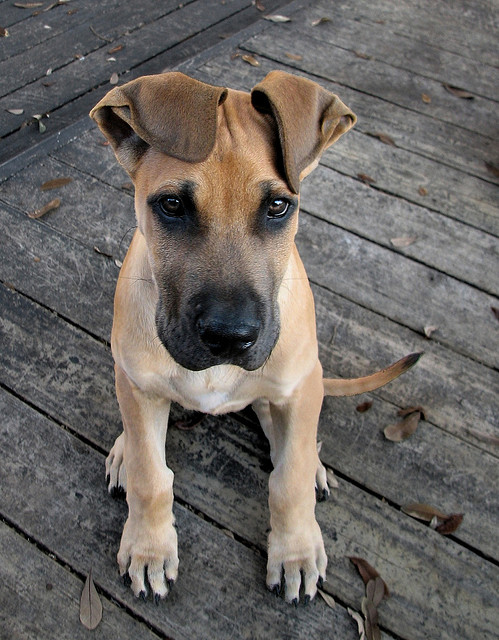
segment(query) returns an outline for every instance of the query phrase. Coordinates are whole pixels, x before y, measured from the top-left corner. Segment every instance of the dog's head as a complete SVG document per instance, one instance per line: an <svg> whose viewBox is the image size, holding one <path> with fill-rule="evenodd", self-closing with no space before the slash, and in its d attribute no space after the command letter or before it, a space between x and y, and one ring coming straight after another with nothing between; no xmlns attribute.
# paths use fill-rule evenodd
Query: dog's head
<svg viewBox="0 0 499 640"><path fill-rule="evenodd" d="M176 72L143 77L111 90L90 113L114 148L117 158L134 180L137 223L147 242L149 259L158 295L156 321L158 336L175 361L188 369L199 370L228 362L252 371L264 365L278 338L280 329L278 295L289 260L297 227L299 182L316 166L322 152L355 123L355 115L334 95L308 80L275 70L248 94L208 85Z"/></svg>

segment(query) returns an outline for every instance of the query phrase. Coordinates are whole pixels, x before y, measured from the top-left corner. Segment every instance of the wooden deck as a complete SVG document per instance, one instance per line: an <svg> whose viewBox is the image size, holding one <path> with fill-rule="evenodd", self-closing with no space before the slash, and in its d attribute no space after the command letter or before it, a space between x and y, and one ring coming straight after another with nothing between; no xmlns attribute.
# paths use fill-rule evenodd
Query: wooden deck
<svg viewBox="0 0 499 640"><path fill-rule="evenodd" d="M0 301L0 409L0 639L78 639L90 636L79 620L79 596L90 568L105 611L93 638L256 639L359 638L348 607L360 612L364 586L348 556L362 556L378 570L392 593L378 608L383 639L484 640L499 637L498 525L499 351L499 276L497 3L492 0L377 0L269 2L262 14L247 0L99 2L73 0L36 15L5 0L0 2L0 26L11 34L0 39L0 214L1 218ZM171 426L167 440L167 461L175 473L176 514L179 534L180 576L172 594L159 606L136 599L119 578L115 559L126 511L125 503L110 499L104 483L104 458L121 428L115 395L109 342L114 285L134 226L133 199L126 177L86 113L111 86L108 79L117 72L120 82L175 66L201 80L248 90L275 67L310 77L339 95L359 116L358 126L326 153L318 169L303 182L299 246L315 293L321 358L327 374L345 377L365 374L413 351L426 351L417 368L370 397L325 400L319 428L322 462L337 475L339 486L316 510L330 562L324 590L337 600L332 609L319 597L308 607L293 608L264 590L269 449L251 413L210 418L188 431ZM461 527L446 537L400 510L409 502L429 503L447 513L465 513ZM398 419L398 409L420 404L426 412L414 435L400 444L385 440L382 429ZM26 216L57 196L61 207L37 220ZM42 183L65 176L73 181L55 191L40 191ZM274 12L291 18L287 23L261 19ZM373 407L361 414L355 407L370 398ZM394 246L394 238L415 238L408 246ZM243 60L242 53L257 59L258 67ZM36 113L48 130L40 134Z"/></svg>

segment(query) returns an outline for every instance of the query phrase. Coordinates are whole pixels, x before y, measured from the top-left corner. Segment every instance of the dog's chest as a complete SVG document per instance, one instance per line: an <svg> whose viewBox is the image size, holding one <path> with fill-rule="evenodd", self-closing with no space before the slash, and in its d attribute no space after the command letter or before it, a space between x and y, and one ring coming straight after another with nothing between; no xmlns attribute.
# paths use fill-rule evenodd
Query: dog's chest
<svg viewBox="0 0 499 640"><path fill-rule="evenodd" d="M215 415L243 409L255 399L251 391L253 385L249 384L238 368L221 366L198 372L190 372L186 375L177 377L170 382L175 401L187 409Z"/></svg>

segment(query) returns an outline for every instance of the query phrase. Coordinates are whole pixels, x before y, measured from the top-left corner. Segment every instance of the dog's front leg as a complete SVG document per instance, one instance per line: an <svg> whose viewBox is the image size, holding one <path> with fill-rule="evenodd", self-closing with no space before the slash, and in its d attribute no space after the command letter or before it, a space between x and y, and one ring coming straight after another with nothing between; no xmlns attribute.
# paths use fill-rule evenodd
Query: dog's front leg
<svg viewBox="0 0 499 640"><path fill-rule="evenodd" d="M317 466L317 454L316 443L317 425L323 398L322 370L318 361L313 371L285 403L271 404L274 468L269 479L269 500L271 527L268 544L267 587L278 594L281 589L282 570L284 570L286 600L297 605L303 573L305 603L316 595L318 579L325 579L327 559L320 529L315 517L315 481Z"/></svg>
<svg viewBox="0 0 499 640"><path fill-rule="evenodd" d="M134 594L145 598L147 594L146 575L156 602L166 596L177 576L178 567L177 538L172 510L173 500L173 472L166 466L165 453L165 442L170 402L144 393L130 380L121 367L116 364L116 389L124 426L124 445L123 458L126 466L128 515L124 528L117 558L121 576L128 572Z"/></svg>

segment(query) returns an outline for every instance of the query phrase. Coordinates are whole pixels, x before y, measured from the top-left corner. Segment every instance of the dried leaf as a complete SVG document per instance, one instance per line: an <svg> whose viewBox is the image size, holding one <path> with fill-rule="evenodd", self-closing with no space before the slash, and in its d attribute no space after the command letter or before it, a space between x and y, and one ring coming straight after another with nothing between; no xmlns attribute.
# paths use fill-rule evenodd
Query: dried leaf
<svg viewBox="0 0 499 640"><path fill-rule="evenodd" d="M300 54L295 54L287 52L286 51L285 56L292 60L297 61L299 61L303 59L303 56L299 55Z"/></svg>
<svg viewBox="0 0 499 640"><path fill-rule="evenodd" d="M384 583L380 577L376 577L376 578L369 580L366 586L366 595L368 600L372 601L376 608L385 596Z"/></svg>
<svg viewBox="0 0 499 640"><path fill-rule="evenodd" d="M37 8L43 6L44 2L31 2L23 3L17 2L13 4L15 7L20 8L26 9Z"/></svg>
<svg viewBox="0 0 499 640"><path fill-rule="evenodd" d="M463 520L464 514L450 514L441 524L436 527L436 531L442 535L448 535L455 532L461 524Z"/></svg>
<svg viewBox="0 0 499 640"><path fill-rule="evenodd" d="M350 561L356 566L366 586L370 580L374 580L380 576L376 569L369 564L365 559L358 557L349 557ZM383 580L384 594L386 598L390 596L389 590L385 582Z"/></svg>
<svg viewBox="0 0 499 640"><path fill-rule="evenodd" d="M257 9L258 10L262 12L265 11L265 8L261 0L256 0L255 5Z"/></svg>
<svg viewBox="0 0 499 640"><path fill-rule="evenodd" d="M277 14L272 14L274 15L263 16L264 19L274 22L278 23L289 22L292 20L288 17L283 15Z"/></svg>
<svg viewBox="0 0 499 640"><path fill-rule="evenodd" d="M39 218L51 211L56 209L60 206L61 202L60 198L55 198L44 206L30 213L28 213L28 217L34 219Z"/></svg>
<svg viewBox="0 0 499 640"><path fill-rule="evenodd" d="M456 87L446 83L442 83L444 88L450 93L459 98L473 100L475 96L467 91L458 87Z"/></svg>
<svg viewBox="0 0 499 640"><path fill-rule="evenodd" d="M73 177L62 177L58 178L44 182L40 187L41 191L46 191L54 189L60 188L73 181Z"/></svg>
<svg viewBox="0 0 499 640"><path fill-rule="evenodd" d="M381 640L381 633L378 624L378 613L375 605L365 597L361 601L361 606L365 619L365 631L367 640Z"/></svg>
<svg viewBox="0 0 499 640"><path fill-rule="evenodd" d="M491 309L493 313L497 320L499 320L499 308L497 308L493 306L491 306Z"/></svg>
<svg viewBox="0 0 499 640"><path fill-rule="evenodd" d="M354 53L358 58L369 60L373 57L369 55L360 51L355 50Z"/></svg>
<svg viewBox="0 0 499 640"><path fill-rule="evenodd" d="M421 419L425 420L426 419L425 415L425 411L423 407L419 405L399 409L397 413L399 416L404 417L415 412L419 412L421 415Z"/></svg>
<svg viewBox="0 0 499 640"><path fill-rule="evenodd" d="M115 85L118 83L119 79L118 75L115 71L111 76L109 82L111 83L109 84Z"/></svg>
<svg viewBox="0 0 499 640"><path fill-rule="evenodd" d="M410 437L414 433L417 428L421 415L418 411L409 415L401 421L387 426L384 430L384 434L387 439L393 442L400 442Z"/></svg>
<svg viewBox="0 0 499 640"><path fill-rule="evenodd" d="M336 604L334 598L329 594L325 592L318 588L318 592L325 602L330 608L335 608Z"/></svg>
<svg viewBox="0 0 499 640"><path fill-rule="evenodd" d="M314 27L324 23L331 22L331 18L327 17L323 16L325 17L322 17L313 21L312 21L311 25Z"/></svg>
<svg viewBox="0 0 499 640"><path fill-rule="evenodd" d="M256 67L261 65L260 64L260 63L255 57L248 54L245 54L241 56L244 61L251 65Z"/></svg>
<svg viewBox="0 0 499 640"><path fill-rule="evenodd" d="M110 54L111 55L120 51L124 48L124 45L122 44L118 44L120 45L117 45L108 50L108 54Z"/></svg>
<svg viewBox="0 0 499 640"><path fill-rule="evenodd" d="M485 161L485 164L486 168L494 177L499 178L499 168L492 163Z"/></svg>
<svg viewBox="0 0 499 640"><path fill-rule="evenodd" d="M87 578L81 595L80 604L80 621L85 627L91 630L96 629L102 618L102 605L94 584L92 577L92 572L91 569Z"/></svg>
<svg viewBox="0 0 499 640"><path fill-rule="evenodd" d="M6 109L7 112L12 114L15 115L21 115L24 113L24 109L18 108L20 109Z"/></svg>
<svg viewBox="0 0 499 640"><path fill-rule="evenodd" d="M424 327L424 332L426 337L429 338L430 338L433 333L439 329L439 327L434 325L428 325Z"/></svg>
<svg viewBox="0 0 499 640"><path fill-rule="evenodd" d="M8 29L0 27L0 37L9 37L10 34L9 33Z"/></svg>
<svg viewBox="0 0 499 640"><path fill-rule="evenodd" d="M328 484L330 488L334 488L335 489L339 488L339 484L333 470L329 468L326 468L326 475Z"/></svg>
<svg viewBox="0 0 499 640"><path fill-rule="evenodd" d="M424 521L429 522L436 516L439 520L445 520L449 517L447 515L442 513L441 511L430 505L422 503L409 503L409 504L402 506L401 509L404 513L413 517Z"/></svg>
<svg viewBox="0 0 499 640"><path fill-rule="evenodd" d="M356 409L359 413L363 413L367 411L372 407L373 403L373 401L366 401L362 403L358 405L357 405Z"/></svg>
<svg viewBox="0 0 499 640"><path fill-rule="evenodd" d="M118 259L115 259L114 261L115 265L119 268L121 268L123 265L122 261Z"/></svg>
<svg viewBox="0 0 499 640"><path fill-rule="evenodd" d="M356 621L358 627L359 639L360 640L365 640L365 632L364 621L361 615L357 612L347 607L347 611L352 618Z"/></svg>
<svg viewBox="0 0 499 640"><path fill-rule="evenodd" d="M430 103L431 101L431 97L428 95L424 93L423 93L421 97L423 102L426 103Z"/></svg>
<svg viewBox="0 0 499 640"><path fill-rule="evenodd" d="M421 186L420 186L418 190L418 193L422 196L426 196L428 193L428 191L425 187Z"/></svg>
<svg viewBox="0 0 499 640"><path fill-rule="evenodd" d="M392 138L388 135L383 133L372 133L371 136L376 138L378 139L385 144L392 146L396 146L396 144Z"/></svg>
<svg viewBox="0 0 499 640"><path fill-rule="evenodd" d="M417 237L415 236L403 236L401 237L391 238L390 241L392 245L393 246L397 248L401 248L409 246L414 243L417 239Z"/></svg>
<svg viewBox="0 0 499 640"><path fill-rule="evenodd" d="M357 176L359 179L368 184L372 184L376 182L376 180L366 174L362 173L358 173Z"/></svg>
<svg viewBox="0 0 499 640"><path fill-rule="evenodd" d="M467 431L472 435L483 442L490 443L495 445L499 445L499 437L495 436L491 434L481 432L472 428L468 428Z"/></svg>

